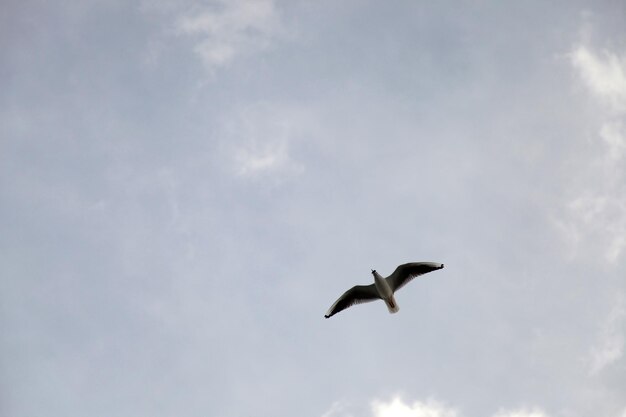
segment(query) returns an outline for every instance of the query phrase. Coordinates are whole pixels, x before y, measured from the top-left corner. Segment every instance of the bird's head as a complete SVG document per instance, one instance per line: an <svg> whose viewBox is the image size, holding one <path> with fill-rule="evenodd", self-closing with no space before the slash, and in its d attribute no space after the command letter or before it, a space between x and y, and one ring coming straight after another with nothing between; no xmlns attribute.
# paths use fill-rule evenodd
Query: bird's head
<svg viewBox="0 0 626 417"><path fill-rule="evenodd" d="M377 270L372 269L371 271L372 275L375 275L376 271Z"/></svg>

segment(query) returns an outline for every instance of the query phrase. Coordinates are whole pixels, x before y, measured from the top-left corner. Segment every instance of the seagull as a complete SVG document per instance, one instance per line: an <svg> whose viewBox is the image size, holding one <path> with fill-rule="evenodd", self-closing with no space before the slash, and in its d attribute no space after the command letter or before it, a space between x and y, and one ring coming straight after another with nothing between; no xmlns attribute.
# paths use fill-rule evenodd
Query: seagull
<svg viewBox="0 0 626 417"><path fill-rule="evenodd" d="M390 313L395 313L399 311L399 307L394 298L394 293L413 279L418 276L444 267L443 263L425 262L413 262L399 265L391 275L384 279L375 269L371 271L374 278L374 284L366 285L357 285L346 291L329 309L324 317L329 318L341 311L356 304L364 303L382 299L385 303Z"/></svg>

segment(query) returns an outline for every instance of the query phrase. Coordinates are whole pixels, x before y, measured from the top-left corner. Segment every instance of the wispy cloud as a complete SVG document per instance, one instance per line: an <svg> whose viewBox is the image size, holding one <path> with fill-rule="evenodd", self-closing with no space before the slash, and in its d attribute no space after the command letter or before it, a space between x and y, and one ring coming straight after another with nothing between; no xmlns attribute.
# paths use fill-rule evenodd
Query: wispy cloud
<svg viewBox="0 0 626 417"><path fill-rule="evenodd" d="M288 153L287 142L283 137L276 140L272 140L264 144L261 144L254 140L248 145L239 147L235 152L235 159L237 174L244 176L255 176L260 174L284 170L298 172L302 169L300 166L291 161Z"/></svg>
<svg viewBox="0 0 626 417"><path fill-rule="evenodd" d="M443 404L433 400L429 400L425 402L415 401L411 404L405 403L401 398L397 397L388 402L380 401L373 401L372 408L374 417L455 417L458 415L456 410L448 407Z"/></svg>
<svg viewBox="0 0 626 417"><path fill-rule="evenodd" d="M230 170L239 177L251 179L262 178L270 178L277 181L300 174L304 171L304 165L292 157L291 148L298 135L299 117L296 110L272 104L258 104L242 109L230 116L223 129L222 136L223 145L226 149L225 154L230 162Z"/></svg>
<svg viewBox="0 0 626 417"><path fill-rule="evenodd" d="M584 173L580 183L575 184L576 193L569 198L565 205L565 216L557 221L564 231L574 250L582 246L588 249L592 246L600 248L605 259L614 264L621 258L626 248L626 186L625 178L626 142L626 130L622 119L626 116L626 57L610 51L597 52L588 46L580 45L573 49L570 55L570 63L598 107L598 111L602 115L593 140L595 150L601 150L596 155L588 154L576 164L576 177L581 178L580 173Z"/></svg>
<svg viewBox="0 0 626 417"><path fill-rule="evenodd" d="M621 113L626 111L626 57L618 55L610 51L604 51L600 53L596 53L589 48L581 45L574 49L570 56L572 64L578 71L582 79L590 91L607 102L614 111Z"/></svg>
<svg viewBox="0 0 626 417"><path fill-rule="evenodd" d="M463 413L459 410L434 399L428 399L424 401L417 400L412 402L408 402L404 400L399 396L395 396L389 401L375 399L371 404L371 413L372 417L462 417ZM533 408L524 408L508 410L502 409L495 413L492 417L550 417L547 413L538 407ZM348 417L350 415L345 404L341 402L335 402L328 411L320 417Z"/></svg>
<svg viewBox="0 0 626 417"><path fill-rule="evenodd" d="M336 401L331 405L330 409L325 412L321 417L340 417L338 416L346 417L350 417L353 415L349 414L345 414L346 405L344 402L340 401Z"/></svg>
<svg viewBox="0 0 626 417"><path fill-rule="evenodd" d="M621 293L615 301L608 315L602 324L599 339L596 345L592 349L590 356L590 373L595 374L601 371L605 368L618 360L623 356L626 336L626 297Z"/></svg>
<svg viewBox="0 0 626 417"><path fill-rule="evenodd" d="M229 64L238 57L263 50L270 46L272 41L281 31L281 18L273 0L217 0L205 6L197 6L182 14L177 20L176 29L180 34L197 38L194 50L209 71L213 71Z"/></svg>
<svg viewBox="0 0 626 417"><path fill-rule="evenodd" d="M616 162L622 159L626 150L626 130L622 121L620 120L613 120L603 124L599 132L599 134L607 147L609 162Z"/></svg>
<svg viewBox="0 0 626 417"><path fill-rule="evenodd" d="M520 409L522 410L504 411L500 411L493 416L496 417L549 417L546 413L541 410L537 409L528 410L526 409Z"/></svg>

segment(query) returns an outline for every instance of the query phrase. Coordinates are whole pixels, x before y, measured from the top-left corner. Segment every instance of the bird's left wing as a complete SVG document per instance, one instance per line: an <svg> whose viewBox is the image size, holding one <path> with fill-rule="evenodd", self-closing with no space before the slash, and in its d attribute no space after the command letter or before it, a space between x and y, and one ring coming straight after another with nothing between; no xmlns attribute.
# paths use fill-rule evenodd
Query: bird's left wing
<svg viewBox="0 0 626 417"><path fill-rule="evenodd" d="M418 276L435 270L441 269L445 266L441 263L427 262L415 262L413 263L408 263L400 265L396 269L386 280L393 292L394 292L409 282L414 278Z"/></svg>
<svg viewBox="0 0 626 417"><path fill-rule="evenodd" d="M374 284L366 286L358 285L346 291L329 309L324 318L328 318L345 309L356 304L370 302L380 298Z"/></svg>

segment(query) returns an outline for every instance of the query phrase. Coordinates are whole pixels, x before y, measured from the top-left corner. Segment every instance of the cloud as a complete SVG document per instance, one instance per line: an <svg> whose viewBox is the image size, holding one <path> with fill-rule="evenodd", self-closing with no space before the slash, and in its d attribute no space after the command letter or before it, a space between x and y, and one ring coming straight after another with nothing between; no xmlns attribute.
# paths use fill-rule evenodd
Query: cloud
<svg viewBox="0 0 626 417"><path fill-rule="evenodd" d="M626 57L621 57L616 54L609 51L605 51L601 54L595 53L585 46L578 46L570 55L572 65L578 70L579 74L583 81L592 93L606 101L614 111L621 113L626 111Z"/></svg>
<svg viewBox="0 0 626 417"><path fill-rule="evenodd" d="M337 417L335 416L351 417L351 414L342 414L345 410L347 405L340 401L336 401L331 405L330 409L325 412L325 413L320 416L323 417Z"/></svg>
<svg viewBox="0 0 626 417"><path fill-rule="evenodd" d="M250 54L263 50L270 46L273 38L281 32L281 23L279 14L273 0L220 0L212 2L207 6L194 8L178 18L176 25L178 33L188 36L193 36L197 39L194 50L209 71L213 71L221 67L226 66L239 56Z"/></svg>
<svg viewBox="0 0 626 417"><path fill-rule="evenodd" d="M371 413L372 417L462 417L462 413L456 409L448 406L438 401L431 399L424 401L415 401L411 403L406 402L397 395L389 401L374 400L371 404ZM517 410L500 410L492 417L550 417L545 412L538 408L526 409L522 408ZM320 417L348 417L345 404L340 402L335 402L328 411Z"/></svg>
<svg viewBox="0 0 626 417"><path fill-rule="evenodd" d="M251 140L249 144L238 147L235 151L234 159L236 167L237 174L246 177L252 177L268 173L281 172L279 171L297 173L302 172L302 166L292 161L288 152L288 144L286 138L269 139L264 143L254 139Z"/></svg>
<svg viewBox="0 0 626 417"><path fill-rule="evenodd" d="M299 136L299 126L305 124L296 109L273 104L256 104L237 111L229 117L222 130L222 142L227 149L225 153L230 163L229 170L239 177L251 179L258 178L271 178L276 181L300 174L304 171L304 165L294 159L290 153L290 149Z"/></svg>
<svg viewBox="0 0 626 417"><path fill-rule="evenodd" d="M626 297L621 293L614 303L605 321L602 323L600 335L598 342L592 349L590 356L590 374L596 374L621 358L624 353L626 321Z"/></svg>
<svg viewBox="0 0 626 417"><path fill-rule="evenodd" d="M626 150L626 131L621 120L615 120L603 124L600 130L599 134L605 144L608 148L608 156L610 160L609 162L618 161L622 159Z"/></svg>
<svg viewBox="0 0 626 417"><path fill-rule="evenodd" d="M626 129L622 120L626 115L626 58L610 51L596 52L586 46L575 47L570 56L570 63L585 87L594 99L590 105L597 105L600 116L599 123L595 126L596 132L592 139L591 152L587 152L573 165L576 171L572 173L571 187L575 192L565 201L564 214L557 222L576 254L578 248L585 248L586 252L600 251L605 259L612 264L616 264L626 249L626 187L625 177L626 147Z"/></svg>
<svg viewBox="0 0 626 417"><path fill-rule="evenodd" d="M411 404L406 403L397 396L389 402L373 401L372 408L374 417L457 417L457 411L433 400L430 400L426 402L416 401Z"/></svg>
<svg viewBox="0 0 626 417"><path fill-rule="evenodd" d="M505 411L501 411L495 414L494 417L547 417L549 416L542 411L537 409L529 410L521 409L523 410Z"/></svg>

